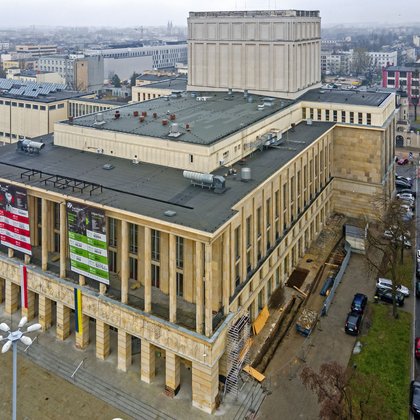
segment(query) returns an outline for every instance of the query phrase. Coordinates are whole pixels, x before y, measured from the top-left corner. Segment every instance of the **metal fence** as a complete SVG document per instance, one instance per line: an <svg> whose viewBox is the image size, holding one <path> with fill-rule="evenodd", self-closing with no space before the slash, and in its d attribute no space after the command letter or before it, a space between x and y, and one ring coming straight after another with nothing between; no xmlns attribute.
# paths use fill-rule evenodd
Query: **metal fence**
<svg viewBox="0 0 420 420"><path fill-rule="evenodd" d="M352 248L350 244L346 240L345 242L344 248L346 252L346 255L343 260L340 268L336 276L335 275L334 283L331 289L329 294L325 300L321 312L322 316L326 315L328 311L334 297L336 289L337 289L341 281L350 259Z"/></svg>

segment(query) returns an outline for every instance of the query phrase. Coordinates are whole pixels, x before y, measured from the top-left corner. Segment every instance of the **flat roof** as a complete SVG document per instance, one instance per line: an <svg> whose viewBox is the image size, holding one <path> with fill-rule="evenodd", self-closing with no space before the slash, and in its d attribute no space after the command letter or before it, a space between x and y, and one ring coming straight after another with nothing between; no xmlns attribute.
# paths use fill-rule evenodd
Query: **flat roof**
<svg viewBox="0 0 420 420"><path fill-rule="evenodd" d="M174 78L154 83L147 84L139 87L146 89L160 89L182 91L186 91L187 85L187 78Z"/></svg>
<svg viewBox="0 0 420 420"><path fill-rule="evenodd" d="M176 97L163 97L141 102L136 102L120 108L120 118L115 119L115 110L102 111L105 124L99 128L95 124L95 115L82 116L74 119L73 125L78 126L151 137L202 145L209 145L222 139L285 108L295 102L287 99L271 98L271 106L260 107L264 102L265 96L250 95L251 99L244 98L244 92L234 92L230 95L227 91L204 93L186 92ZM177 138L169 137L170 125L177 122L180 134ZM136 111L140 114L146 111L147 115L144 122L140 122L138 117L133 117ZM162 120L167 120L167 125L162 125ZM175 115L175 120L170 120L171 115ZM71 124L68 120L60 124ZM152 117L155 112L157 117Z"/></svg>
<svg viewBox="0 0 420 420"><path fill-rule="evenodd" d="M75 100L83 102L95 103L96 104L113 105L118 107L121 106L126 105L126 102L124 102L113 100L107 100L91 98L86 98L82 97L84 98L75 98Z"/></svg>
<svg viewBox="0 0 420 420"><path fill-rule="evenodd" d="M84 92L62 91L58 91L49 94L45 96L32 97L23 95L15 95L4 93L0 93L0 98L15 100L27 101L44 103L48 103L65 100L69 99L76 98L87 95L88 94Z"/></svg>
<svg viewBox="0 0 420 420"><path fill-rule="evenodd" d="M338 90L340 89L324 89L314 89L307 92L297 99L301 101L344 104L348 105L367 106L379 107L390 95L392 93L382 92L372 92L360 91L356 89Z"/></svg>
<svg viewBox="0 0 420 420"><path fill-rule="evenodd" d="M133 164L130 160L112 157L53 145L51 135L41 137L33 140L46 142L39 155L30 155L17 150L15 143L0 147L0 178L52 191L90 201L99 205L104 205L206 232L214 232L235 214L232 207L332 127L335 123L313 122L311 126L301 122L293 129L283 134L283 143L275 148L255 151L242 162L244 166L251 169L251 181L243 182L239 179L242 166L238 163L232 166L237 170L237 175L226 176L226 190L222 195L193 185L183 177L183 170L145 163ZM47 178L55 175L95 184L101 185L103 190L97 189L90 194L88 186L83 192L53 185ZM38 172L29 178L23 174L28 171L41 171L45 174L41 177ZM225 176L226 168L220 168L212 174ZM169 209L177 213L169 218L163 213ZM102 167L106 164L111 164L114 168L108 171Z"/></svg>

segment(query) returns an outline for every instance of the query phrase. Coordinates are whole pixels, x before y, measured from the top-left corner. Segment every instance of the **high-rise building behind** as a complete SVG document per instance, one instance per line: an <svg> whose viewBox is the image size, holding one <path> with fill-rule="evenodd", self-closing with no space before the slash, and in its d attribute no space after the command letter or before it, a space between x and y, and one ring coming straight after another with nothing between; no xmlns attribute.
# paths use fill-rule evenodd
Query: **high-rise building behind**
<svg viewBox="0 0 420 420"><path fill-rule="evenodd" d="M278 97L295 98L308 89L320 86L321 77L320 66L320 20L319 11L282 10L268 10L263 11L195 12L190 12L188 20L189 56L189 90L247 89L249 92Z"/></svg>

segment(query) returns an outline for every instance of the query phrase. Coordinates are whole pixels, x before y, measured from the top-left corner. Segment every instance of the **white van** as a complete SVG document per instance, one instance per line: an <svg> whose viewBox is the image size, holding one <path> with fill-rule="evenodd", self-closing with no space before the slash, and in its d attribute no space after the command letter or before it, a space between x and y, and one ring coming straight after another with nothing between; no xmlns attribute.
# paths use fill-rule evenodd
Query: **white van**
<svg viewBox="0 0 420 420"><path fill-rule="evenodd" d="M383 278L378 278L376 286L383 289L392 289L392 280ZM405 297L409 297L410 295L410 290L406 287L402 285L397 285L397 286L396 290L402 293Z"/></svg>

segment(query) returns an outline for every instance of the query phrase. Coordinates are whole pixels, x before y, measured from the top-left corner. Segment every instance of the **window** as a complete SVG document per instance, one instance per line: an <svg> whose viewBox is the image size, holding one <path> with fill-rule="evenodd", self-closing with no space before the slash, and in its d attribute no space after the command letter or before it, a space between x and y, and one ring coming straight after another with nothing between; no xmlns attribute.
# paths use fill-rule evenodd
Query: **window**
<svg viewBox="0 0 420 420"><path fill-rule="evenodd" d="M55 110L56 109L56 105L51 105L50 107L49 105L49 110Z"/></svg>
<svg viewBox="0 0 420 420"><path fill-rule="evenodd" d="M160 257L160 232L156 230L152 230L151 241L152 241L151 248L152 259L156 261L159 261Z"/></svg>
<svg viewBox="0 0 420 420"><path fill-rule="evenodd" d="M38 105L33 105L33 109L36 110L38 110Z"/></svg>
<svg viewBox="0 0 420 420"><path fill-rule="evenodd" d="M363 115L362 113L358 113L358 124L362 124L363 122Z"/></svg>
<svg viewBox="0 0 420 420"><path fill-rule="evenodd" d="M176 236L176 267L180 269L184 268L183 267L184 253L184 238Z"/></svg>
<svg viewBox="0 0 420 420"><path fill-rule="evenodd" d="M266 228L269 228L271 225L271 198L268 198L266 201Z"/></svg>
<svg viewBox="0 0 420 420"><path fill-rule="evenodd" d="M130 257L129 260L129 277L130 279L137 280L138 266L138 262L137 258Z"/></svg>
<svg viewBox="0 0 420 420"><path fill-rule="evenodd" d="M325 110L325 117L326 121L329 121L330 117L330 112L329 110Z"/></svg>
<svg viewBox="0 0 420 420"><path fill-rule="evenodd" d="M53 204L54 208L54 228L56 229L60 229L60 205L59 203L55 203Z"/></svg>
<svg viewBox="0 0 420 420"><path fill-rule="evenodd" d="M117 245L117 223L116 219L110 218L108 218L109 224L109 233L108 238L109 246L116 247Z"/></svg>
<svg viewBox="0 0 420 420"><path fill-rule="evenodd" d="M261 237L261 208L260 206L257 210L257 236L260 237Z"/></svg>
<svg viewBox="0 0 420 420"><path fill-rule="evenodd" d="M41 111L45 111L46 109L46 107L41 105L40 108Z"/></svg>
<svg viewBox="0 0 420 420"><path fill-rule="evenodd" d="M240 257L240 227L237 227L234 232L234 244L235 256L235 260L238 260Z"/></svg>
<svg viewBox="0 0 420 420"><path fill-rule="evenodd" d="M63 104L58 104L57 107L59 109L63 109L65 105Z"/></svg>
<svg viewBox="0 0 420 420"><path fill-rule="evenodd" d="M176 292L177 296L183 297L183 274L178 272L176 274Z"/></svg>
<svg viewBox="0 0 420 420"><path fill-rule="evenodd" d="M345 123L346 121L346 115L345 111L341 111L341 122Z"/></svg>
<svg viewBox="0 0 420 420"><path fill-rule="evenodd" d="M367 125L371 125L371 114L369 113L367 113Z"/></svg>
<svg viewBox="0 0 420 420"><path fill-rule="evenodd" d="M246 245L248 249L251 245L251 236L252 232L251 223L252 220L250 215L246 220Z"/></svg>
<svg viewBox="0 0 420 420"><path fill-rule="evenodd" d="M193 156L191 153L189 156L190 163L193 163Z"/></svg>
<svg viewBox="0 0 420 420"><path fill-rule="evenodd" d="M354 112L350 112L350 123L354 123Z"/></svg>
<svg viewBox="0 0 420 420"><path fill-rule="evenodd" d="M12 106L15 107L17 106L17 102L12 102Z"/></svg>
<svg viewBox="0 0 420 420"><path fill-rule="evenodd" d="M152 286L158 288L160 287L160 268L158 265L152 264L151 269L151 274Z"/></svg>
<svg viewBox="0 0 420 420"><path fill-rule="evenodd" d="M27 109L31 109L31 105L30 104L26 104L25 107Z"/></svg>
<svg viewBox="0 0 420 420"><path fill-rule="evenodd" d="M110 250L111 251L108 251L109 260L108 258L109 264L109 271L115 273L117 272L117 256L116 252Z"/></svg>
<svg viewBox="0 0 420 420"><path fill-rule="evenodd" d="M336 122L337 122L337 112L335 109L333 112L333 121Z"/></svg>
<svg viewBox="0 0 420 420"><path fill-rule="evenodd" d="M317 109L317 120L321 121L320 120L322 119L321 114L321 109Z"/></svg>
<svg viewBox="0 0 420 420"><path fill-rule="evenodd" d="M18 107L23 108L24 108L24 105L26 104L22 103L18 103Z"/></svg>
<svg viewBox="0 0 420 420"><path fill-rule="evenodd" d="M130 238L129 247L129 252L135 254L137 254L138 250L138 226L135 224L131 224L130 222L129 227L129 234Z"/></svg>

